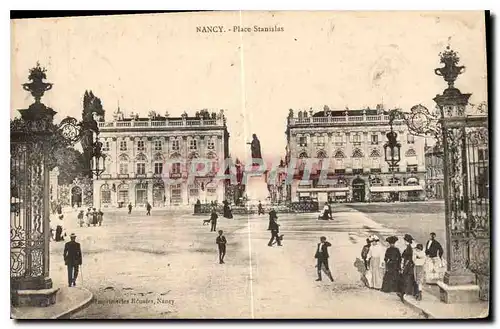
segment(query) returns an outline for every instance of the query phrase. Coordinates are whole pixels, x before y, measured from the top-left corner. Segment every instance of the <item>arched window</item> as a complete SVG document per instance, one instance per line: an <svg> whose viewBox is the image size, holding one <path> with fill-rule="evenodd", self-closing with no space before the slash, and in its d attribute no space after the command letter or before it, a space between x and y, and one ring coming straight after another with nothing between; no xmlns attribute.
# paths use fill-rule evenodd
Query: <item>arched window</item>
<svg viewBox="0 0 500 329"><path fill-rule="evenodd" d="M101 186L101 204L110 204L111 202L111 192L108 184L106 183L102 185Z"/></svg>
<svg viewBox="0 0 500 329"><path fill-rule="evenodd" d="M353 152L353 153L352 157L355 158L363 158L364 156L361 150L359 149L355 149Z"/></svg>
<svg viewBox="0 0 500 329"><path fill-rule="evenodd" d="M308 157L307 153L305 152L303 152L299 154L299 158L298 165L299 170L301 170L301 171L305 169L306 161L301 159L307 159Z"/></svg>
<svg viewBox="0 0 500 329"><path fill-rule="evenodd" d="M118 203L123 203L124 205L128 204L129 200L129 185L127 184L121 184L117 187L118 195Z"/></svg>
<svg viewBox="0 0 500 329"><path fill-rule="evenodd" d="M124 174L122 175L128 174L129 166L129 158L127 155L123 154L119 156L119 174Z"/></svg>
<svg viewBox="0 0 500 329"><path fill-rule="evenodd" d="M147 161L147 157L143 154L141 153L137 155L136 160L137 161L145 162Z"/></svg>

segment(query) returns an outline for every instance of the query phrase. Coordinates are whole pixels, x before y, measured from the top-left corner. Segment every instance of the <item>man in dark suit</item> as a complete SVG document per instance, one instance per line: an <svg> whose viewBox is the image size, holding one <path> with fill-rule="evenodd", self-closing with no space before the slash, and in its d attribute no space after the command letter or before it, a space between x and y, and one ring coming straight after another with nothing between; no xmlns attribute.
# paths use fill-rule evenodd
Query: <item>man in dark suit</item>
<svg viewBox="0 0 500 329"><path fill-rule="evenodd" d="M274 212L274 216L272 216L270 211L270 217L269 226L268 230L271 230L271 237L268 243L268 246L273 246L274 242L275 239L278 246L282 246L281 242L283 238L283 235L279 235L279 225L276 221L277 217L275 213Z"/></svg>
<svg viewBox="0 0 500 329"><path fill-rule="evenodd" d="M219 235L216 239L216 244L218 245L219 255L219 262L220 264L224 264L224 259L226 252L226 247L227 241L224 235L222 230L220 230L218 231Z"/></svg>
<svg viewBox="0 0 500 329"><path fill-rule="evenodd" d="M333 283L334 280L330 271L328 261L329 256L327 248L331 246L331 242L330 244L327 240L326 242L326 237L322 236L321 238L320 236L320 243L318 243L317 248L315 255L315 257L317 260L317 266L318 279L315 280L317 281L321 281L322 279L321 272L322 268Z"/></svg>
<svg viewBox="0 0 500 329"><path fill-rule="evenodd" d="M63 255L65 263L67 267L68 275L68 286L70 287L76 285L76 280L78 275L79 267L82 263L82 255L81 248L80 244L76 242L76 236L73 232L70 236L71 241L70 241L65 244L64 253Z"/></svg>
<svg viewBox="0 0 500 329"><path fill-rule="evenodd" d="M211 219L210 217L211 223L211 229L210 231L216 232L217 221L218 217L217 213L214 206L211 213Z"/></svg>

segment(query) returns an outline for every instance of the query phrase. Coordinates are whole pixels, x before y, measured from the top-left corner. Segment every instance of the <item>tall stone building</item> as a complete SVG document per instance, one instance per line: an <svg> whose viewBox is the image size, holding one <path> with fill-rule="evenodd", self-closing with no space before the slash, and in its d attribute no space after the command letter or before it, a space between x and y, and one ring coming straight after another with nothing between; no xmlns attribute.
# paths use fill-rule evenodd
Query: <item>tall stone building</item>
<svg viewBox="0 0 500 329"><path fill-rule="evenodd" d="M295 166L294 179L291 183L290 192L291 201L298 201L302 199L316 199L320 202L332 201L337 202L357 202L395 200L421 200L425 198L425 140L409 133L407 127L402 120L395 120L393 126L401 145L399 166L391 169L385 160L384 145L387 141L386 135L390 130L388 113L379 105L376 109L348 110L330 110L327 105L321 111L299 111L296 116L291 109L287 119L287 167ZM326 185L320 178L322 166L325 170L324 177L330 181ZM310 165L310 177L303 176ZM322 163L326 161L328 165Z"/></svg>
<svg viewBox="0 0 500 329"><path fill-rule="evenodd" d="M134 206L144 206L148 201L154 208L175 205L183 205L215 200L221 202L224 198L224 182L213 179L229 152L229 135L226 125L226 119L222 110L216 113L203 110L190 117L185 111L180 117L170 117L167 112L163 117L152 112L145 118L134 115L126 119L119 108L113 115L113 121L99 122L100 140L103 144L102 150L105 155L105 171L94 183L94 205L101 207L125 207L130 203ZM200 169L194 173L193 167Z"/></svg>

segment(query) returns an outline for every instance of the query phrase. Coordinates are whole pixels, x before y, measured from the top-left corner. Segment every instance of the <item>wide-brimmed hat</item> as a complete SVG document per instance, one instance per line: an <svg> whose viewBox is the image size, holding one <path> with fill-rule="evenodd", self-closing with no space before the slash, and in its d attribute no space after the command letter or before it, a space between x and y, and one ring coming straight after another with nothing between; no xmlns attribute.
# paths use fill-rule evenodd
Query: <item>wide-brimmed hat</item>
<svg viewBox="0 0 500 329"><path fill-rule="evenodd" d="M386 241L390 244L395 244L398 240L399 239L395 236L391 236L387 238L386 237Z"/></svg>
<svg viewBox="0 0 500 329"><path fill-rule="evenodd" d="M70 238L76 238L76 234L75 233L71 233L70 236Z"/></svg>
<svg viewBox="0 0 500 329"><path fill-rule="evenodd" d="M404 237L404 241L411 243L415 240L414 239L410 234L405 234Z"/></svg>

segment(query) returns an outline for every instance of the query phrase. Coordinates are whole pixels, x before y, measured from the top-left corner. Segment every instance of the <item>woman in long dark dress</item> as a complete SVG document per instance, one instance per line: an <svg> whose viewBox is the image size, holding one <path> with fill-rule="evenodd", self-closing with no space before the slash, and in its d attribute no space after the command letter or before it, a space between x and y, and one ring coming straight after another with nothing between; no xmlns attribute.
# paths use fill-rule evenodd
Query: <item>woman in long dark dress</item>
<svg viewBox="0 0 500 329"><path fill-rule="evenodd" d="M400 291L399 296L403 302L404 295L415 295L415 287L416 285L414 273L413 250L411 244L414 240L412 236L405 233L404 240L407 246L402 255L402 277Z"/></svg>
<svg viewBox="0 0 500 329"><path fill-rule="evenodd" d="M394 244L398 241L398 237L392 236L386 239L390 246L387 248L384 259L385 265L386 270L384 275L383 280L381 291L388 293L393 292L399 292L399 286L401 279L400 273L401 259L401 254L399 250Z"/></svg>

